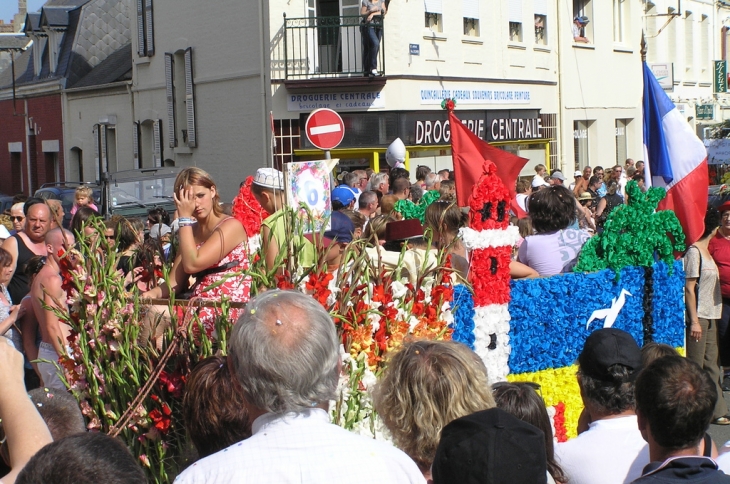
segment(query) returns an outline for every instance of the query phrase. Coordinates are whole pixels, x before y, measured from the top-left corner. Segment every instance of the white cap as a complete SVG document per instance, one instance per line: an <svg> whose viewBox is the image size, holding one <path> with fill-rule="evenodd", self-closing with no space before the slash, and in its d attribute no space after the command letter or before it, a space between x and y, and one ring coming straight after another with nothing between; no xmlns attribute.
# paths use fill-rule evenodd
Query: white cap
<svg viewBox="0 0 730 484"><path fill-rule="evenodd" d="M582 176L582 172L578 170L576 170L574 174L574 177L577 177Z"/></svg>
<svg viewBox="0 0 730 484"><path fill-rule="evenodd" d="M395 168L400 164L402 168L405 159L406 153L406 149L404 144L400 138L396 138L388 147L385 155L387 162L391 168Z"/></svg>
<svg viewBox="0 0 730 484"><path fill-rule="evenodd" d="M8 230L4 225L0 225L0 240L4 240L10 237L11 236Z"/></svg>
<svg viewBox="0 0 730 484"><path fill-rule="evenodd" d="M150 229L149 236L150 234L150 238L156 239L157 238L162 237L170 233L171 233L171 229L168 225L164 224L154 224Z"/></svg>
<svg viewBox="0 0 730 484"><path fill-rule="evenodd" d="M273 168L265 167L267 168L259 168L254 176L253 183L264 187L282 190L284 189L283 175L282 172Z"/></svg>

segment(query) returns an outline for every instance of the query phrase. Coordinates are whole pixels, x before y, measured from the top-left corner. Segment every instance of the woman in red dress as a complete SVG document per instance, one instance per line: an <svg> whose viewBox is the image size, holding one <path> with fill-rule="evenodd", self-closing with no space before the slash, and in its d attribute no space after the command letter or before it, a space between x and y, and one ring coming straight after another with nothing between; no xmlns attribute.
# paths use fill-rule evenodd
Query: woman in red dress
<svg viewBox="0 0 730 484"><path fill-rule="evenodd" d="M199 168L191 167L180 172L176 179L174 199L177 207L179 226L179 249L172 268L169 288L164 284L145 292L142 297L165 298L170 296L170 289L176 293L218 301L224 298L233 302L247 302L250 296L251 278L246 272L249 268L246 234L242 225L238 220L223 213L220 204L217 189L209 174ZM221 309L210 307L200 307L198 316L208 335L213 335L216 321ZM155 320L167 320L167 308L153 307L148 314L148 331ZM230 309L229 321L234 324L240 313L241 309ZM165 324L158 324L154 333L156 340L162 334ZM189 287L190 276L195 277L195 283Z"/></svg>

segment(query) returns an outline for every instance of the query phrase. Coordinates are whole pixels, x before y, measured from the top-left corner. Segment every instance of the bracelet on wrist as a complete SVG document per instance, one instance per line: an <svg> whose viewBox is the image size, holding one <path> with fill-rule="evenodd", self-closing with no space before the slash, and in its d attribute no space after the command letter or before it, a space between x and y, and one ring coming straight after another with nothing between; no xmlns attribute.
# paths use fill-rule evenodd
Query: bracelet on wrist
<svg viewBox="0 0 730 484"><path fill-rule="evenodd" d="M190 218L178 218L178 226L180 227L191 226L193 225L198 222L194 219Z"/></svg>

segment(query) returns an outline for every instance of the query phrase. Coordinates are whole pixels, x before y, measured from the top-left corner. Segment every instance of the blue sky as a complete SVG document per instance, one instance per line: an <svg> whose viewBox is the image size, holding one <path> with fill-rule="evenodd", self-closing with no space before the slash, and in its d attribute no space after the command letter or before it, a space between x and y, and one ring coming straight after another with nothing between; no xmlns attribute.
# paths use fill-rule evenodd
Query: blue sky
<svg viewBox="0 0 730 484"><path fill-rule="evenodd" d="M17 0L0 0L0 19L4 20L6 24L9 23L17 12L18 9L17 4ZM46 0L27 0L27 7L29 12L34 12L41 8L45 1Z"/></svg>

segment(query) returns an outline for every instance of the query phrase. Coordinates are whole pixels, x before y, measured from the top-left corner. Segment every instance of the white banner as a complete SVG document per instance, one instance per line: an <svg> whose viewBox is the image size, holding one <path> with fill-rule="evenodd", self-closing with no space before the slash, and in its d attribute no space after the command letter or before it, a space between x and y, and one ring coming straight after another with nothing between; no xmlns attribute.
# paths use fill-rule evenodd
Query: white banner
<svg viewBox="0 0 730 484"><path fill-rule="evenodd" d="M289 112L306 111L311 111L321 108L328 108L337 111L361 111L371 109L382 109L386 107L384 92L366 92L345 92L323 93L289 93L287 96L287 108Z"/></svg>
<svg viewBox="0 0 730 484"><path fill-rule="evenodd" d="M730 139L705 139L704 143L708 153L708 164L725 164L730 163Z"/></svg>
<svg viewBox="0 0 730 484"><path fill-rule="evenodd" d="M531 104L531 93L529 88L506 85L464 84L445 84L421 85L419 92L421 105L440 105L443 99L451 98L456 100L457 106L462 105L516 104Z"/></svg>

